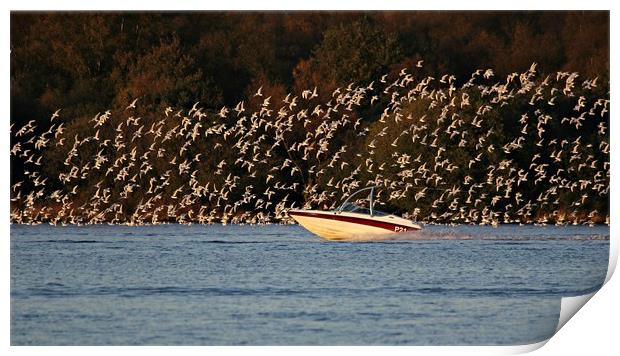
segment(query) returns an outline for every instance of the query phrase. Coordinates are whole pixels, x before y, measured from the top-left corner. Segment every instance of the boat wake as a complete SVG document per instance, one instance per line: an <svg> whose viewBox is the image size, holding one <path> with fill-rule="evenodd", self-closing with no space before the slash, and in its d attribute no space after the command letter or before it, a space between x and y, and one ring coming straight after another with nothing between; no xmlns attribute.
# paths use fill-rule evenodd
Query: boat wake
<svg viewBox="0 0 620 356"><path fill-rule="evenodd" d="M349 238L339 239L340 242L389 242L412 241L421 241L472 240L501 241L598 241L608 241L611 236L602 234L572 234L566 233L560 234L556 233L550 234L522 234L518 235L514 234L472 234L463 232L445 231L432 231L425 230L421 231L403 232L397 234L375 235L353 235Z"/></svg>

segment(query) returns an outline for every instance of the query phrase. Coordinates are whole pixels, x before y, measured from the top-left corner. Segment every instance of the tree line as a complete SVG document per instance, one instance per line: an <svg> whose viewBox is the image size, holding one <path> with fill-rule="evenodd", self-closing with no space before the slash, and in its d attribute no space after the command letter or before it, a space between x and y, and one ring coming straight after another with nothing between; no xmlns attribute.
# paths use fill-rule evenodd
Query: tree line
<svg viewBox="0 0 620 356"><path fill-rule="evenodd" d="M17 182L25 193L36 192L47 177L47 194L57 190L87 211L105 181L113 198L124 197L123 211L112 211L119 223L141 213L145 195L136 195L125 188L144 190L156 179L164 179L161 205L177 206L177 189L189 189L190 182L208 182L218 189L183 206L183 214L206 207L219 216L230 213L217 197L229 190L231 202L245 200L247 191L229 186L251 186L274 202L259 197L239 206L239 211L272 213L278 200L320 209L335 203L358 182L382 182L388 186L382 199L391 211L413 215L426 221L480 222L479 206L492 206L511 219L526 217L521 221L542 221L562 215L563 220L603 222L609 210L608 181L609 16L607 12L345 12L129 13L11 13L11 147L26 139L14 132L36 121L29 144L35 147L48 128L55 138L40 154L42 176L32 179L33 155L11 154L12 207L23 208L25 202L15 197ZM151 169L135 166L137 178L117 172L130 156L134 162L138 154L147 156ZM71 167L79 168L83 178L72 195L64 182ZM86 173L99 158L106 155L111 172ZM463 183L479 185L480 202L471 201ZM170 139L154 138L144 133L149 130L172 133ZM49 119L59 108L65 132L59 134L59 123ZM202 155L201 161L182 162L184 155ZM203 138L193 138L189 128L205 130ZM531 79L518 81L536 61ZM57 204L61 199L45 197L39 203ZM190 179L181 162L196 168ZM532 156L545 171L532 171ZM336 106L342 106L338 114L322 115ZM240 146L250 141L258 147L252 151ZM425 83L423 93L415 90L416 83ZM507 188L505 198L498 193L498 186ZM527 102L533 88L541 92ZM281 107L293 118L280 117ZM297 97L300 105L294 106L288 98ZM515 196L514 186L527 193ZM476 72L476 85L467 83ZM276 181L281 189L270 194ZM246 113L235 112L241 103ZM136 99L137 106L126 109Z"/></svg>

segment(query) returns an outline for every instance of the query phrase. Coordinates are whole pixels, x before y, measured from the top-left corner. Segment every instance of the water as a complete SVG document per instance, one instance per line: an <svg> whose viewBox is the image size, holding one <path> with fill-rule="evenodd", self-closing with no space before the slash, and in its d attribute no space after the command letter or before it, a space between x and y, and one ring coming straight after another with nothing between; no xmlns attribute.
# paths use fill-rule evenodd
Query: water
<svg viewBox="0 0 620 356"><path fill-rule="evenodd" d="M501 226L497 228L468 226L456 227L430 226L413 239L375 242L325 242L296 226L189 226L171 225L136 227L110 226L65 227L11 226L11 345L418 345L499 345L532 343L551 337L557 325L561 297L590 293L600 287L606 274L609 246L609 227L535 227Z"/></svg>

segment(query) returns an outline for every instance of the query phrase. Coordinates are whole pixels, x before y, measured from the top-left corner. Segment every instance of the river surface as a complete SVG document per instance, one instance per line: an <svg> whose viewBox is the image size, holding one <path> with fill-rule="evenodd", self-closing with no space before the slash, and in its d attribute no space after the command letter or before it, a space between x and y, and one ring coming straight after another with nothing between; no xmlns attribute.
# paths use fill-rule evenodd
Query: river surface
<svg viewBox="0 0 620 356"><path fill-rule="evenodd" d="M561 297L586 294L597 290L605 280L609 251L609 226L501 226L497 228L473 226L427 226L421 234L384 241L325 242L297 225L250 226L246 225L81 226L56 227L11 225L11 345L505 345L533 343L551 337L557 327Z"/></svg>

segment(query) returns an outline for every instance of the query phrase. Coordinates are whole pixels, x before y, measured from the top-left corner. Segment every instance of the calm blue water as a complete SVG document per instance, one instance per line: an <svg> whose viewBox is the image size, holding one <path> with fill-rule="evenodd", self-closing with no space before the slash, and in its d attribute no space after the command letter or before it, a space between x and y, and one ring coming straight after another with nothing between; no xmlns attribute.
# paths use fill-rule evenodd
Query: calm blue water
<svg viewBox="0 0 620 356"><path fill-rule="evenodd" d="M599 288L605 278L609 248L609 227L534 227L502 226L498 228L465 226L457 227L428 226L418 240L371 242L324 242L297 226L191 226L167 225L140 227L104 226L73 227L11 226L11 345L340 345L467 345L532 343L551 337L557 325L561 297L589 293Z"/></svg>

